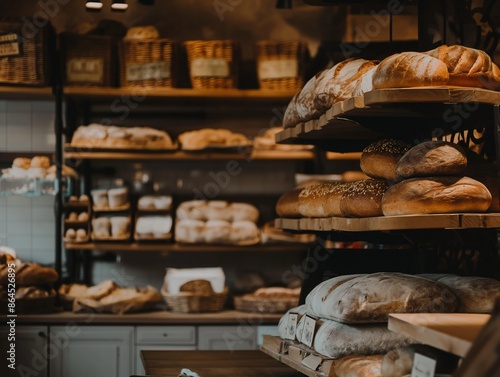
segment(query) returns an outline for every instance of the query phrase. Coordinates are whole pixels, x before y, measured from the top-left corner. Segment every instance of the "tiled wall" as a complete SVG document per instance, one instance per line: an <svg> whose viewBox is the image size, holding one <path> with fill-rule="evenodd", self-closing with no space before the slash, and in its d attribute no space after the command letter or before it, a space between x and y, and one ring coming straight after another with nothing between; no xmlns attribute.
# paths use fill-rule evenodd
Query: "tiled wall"
<svg viewBox="0 0 500 377"><path fill-rule="evenodd" d="M46 264L54 264L55 222L53 208L53 197L49 196L33 198L29 198L21 196L12 196L8 197L0 197L0 245L5 245L15 248L18 254L23 260ZM55 142L53 129L54 125L54 103L49 101L0 101L0 152L20 152L21 157L23 152L46 152L53 153Z"/></svg>

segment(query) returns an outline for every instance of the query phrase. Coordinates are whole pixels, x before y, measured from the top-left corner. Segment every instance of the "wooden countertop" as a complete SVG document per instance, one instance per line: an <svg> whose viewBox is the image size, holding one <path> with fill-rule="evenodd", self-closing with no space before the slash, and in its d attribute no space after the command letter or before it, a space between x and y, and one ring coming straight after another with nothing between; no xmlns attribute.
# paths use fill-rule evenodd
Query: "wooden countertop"
<svg viewBox="0 0 500 377"><path fill-rule="evenodd" d="M269 357L261 351L141 351L141 358L147 375L162 376L178 376L182 368L187 368L203 377L267 377L296 377L302 375Z"/></svg>
<svg viewBox="0 0 500 377"><path fill-rule="evenodd" d="M77 314L70 312L65 312L48 314L18 315L17 322L19 325L28 324L58 325L70 322L83 325L98 325L102 324L111 325L180 325L229 324L268 325L277 324L283 314L268 314L252 313L233 311L226 311L215 313L194 313L190 314L166 312L166 311L153 312L121 315L87 313Z"/></svg>

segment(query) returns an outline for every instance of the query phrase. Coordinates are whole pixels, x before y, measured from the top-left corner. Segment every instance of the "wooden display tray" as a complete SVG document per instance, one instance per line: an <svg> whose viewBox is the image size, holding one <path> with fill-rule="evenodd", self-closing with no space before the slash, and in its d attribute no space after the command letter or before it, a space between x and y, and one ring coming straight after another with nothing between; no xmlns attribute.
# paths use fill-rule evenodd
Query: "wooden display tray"
<svg viewBox="0 0 500 377"><path fill-rule="evenodd" d="M482 228L500 228L500 213L493 213L467 214L457 213L455 214L439 214L417 215L389 216L358 218L337 217L325 218L305 218L295 219L279 218L275 220L275 227L281 229L299 231L355 231L359 232L370 231L404 230L419 229L459 229Z"/></svg>
<svg viewBox="0 0 500 377"><path fill-rule="evenodd" d="M390 314L389 319L388 328L391 330L412 338L423 343L454 354L461 357L465 357L479 333L489 320L491 316L487 314L442 313L437 314L419 313L413 314Z"/></svg>

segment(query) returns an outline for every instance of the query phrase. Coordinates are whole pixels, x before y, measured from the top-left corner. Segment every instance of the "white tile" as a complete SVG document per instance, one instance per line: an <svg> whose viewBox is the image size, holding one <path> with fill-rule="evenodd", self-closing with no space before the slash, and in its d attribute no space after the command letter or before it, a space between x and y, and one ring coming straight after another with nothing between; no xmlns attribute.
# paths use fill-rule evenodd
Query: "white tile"
<svg viewBox="0 0 500 377"><path fill-rule="evenodd" d="M46 249L50 249L54 250L55 246L55 237L50 235L33 235L31 238L31 246L33 250Z"/></svg>
<svg viewBox="0 0 500 377"><path fill-rule="evenodd" d="M32 209L32 213L31 217L32 221L54 221L54 213L52 207L40 206L33 206Z"/></svg>
<svg viewBox="0 0 500 377"><path fill-rule="evenodd" d="M35 113L40 112L44 112L55 113L55 102L53 101L33 101L32 104L32 112Z"/></svg>
<svg viewBox="0 0 500 377"><path fill-rule="evenodd" d="M32 120L30 112L7 112L6 118L6 122L9 133L12 127L26 132L31 132L31 122Z"/></svg>
<svg viewBox="0 0 500 377"><path fill-rule="evenodd" d="M12 132L8 129L7 136L7 151L25 151L27 152L32 151L31 138L28 133L24 132Z"/></svg>
<svg viewBox="0 0 500 377"><path fill-rule="evenodd" d="M2 206L6 206L7 202L7 198L5 197L0 196L0 207Z"/></svg>
<svg viewBox="0 0 500 377"><path fill-rule="evenodd" d="M7 108L7 101L5 100L0 100L0 112L6 112Z"/></svg>
<svg viewBox="0 0 500 377"><path fill-rule="evenodd" d="M53 237L55 234L55 222L51 221L43 221L45 222L37 221L32 221L31 224L31 234L34 235L44 235ZM36 245L33 246L36 247Z"/></svg>
<svg viewBox="0 0 500 377"><path fill-rule="evenodd" d="M9 100L8 102L7 100L6 108L8 113L12 112L31 113L32 109L32 103L29 101L19 101Z"/></svg>
<svg viewBox="0 0 500 377"><path fill-rule="evenodd" d="M33 249L32 254L32 262L41 264L46 265L54 265L55 263L55 253L53 249L51 250L46 250L42 249L42 250L37 249L37 250Z"/></svg>
<svg viewBox="0 0 500 377"><path fill-rule="evenodd" d="M12 236L24 236L28 238L31 238L31 233L32 229L31 222L30 220L14 220L9 218L7 225L7 235L10 240L11 235Z"/></svg>
<svg viewBox="0 0 500 377"><path fill-rule="evenodd" d="M51 206L51 208L54 204L54 197L52 196L41 196L43 197L38 197L33 199L33 206Z"/></svg>
<svg viewBox="0 0 500 377"><path fill-rule="evenodd" d="M23 206L8 206L7 209L7 218L9 222L15 220L27 220L31 221L31 207Z"/></svg>
<svg viewBox="0 0 500 377"><path fill-rule="evenodd" d="M20 259L27 262L31 262L32 260L32 250L29 248L17 247L13 246L10 244L6 245L14 248L16 252L16 256Z"/></svg>
<svg viewBox="0 0 500 377"><path fill-rule="evenodd" d="M32 199L21 195L13 195L15 196L10 196L6 198L6 205L9 206L22 206L31 207L32 205Z"/></svg>
<svg viewBox="0 0 500 377"><path fill-rule="evenodd" d="M12 247L17 250L17 249L24 250L31 252L32 246L32 241L31 237L28 237L20 235L11 235L13 236L8 236L8 240L7 241L8 245L6 245Z"/></svg>

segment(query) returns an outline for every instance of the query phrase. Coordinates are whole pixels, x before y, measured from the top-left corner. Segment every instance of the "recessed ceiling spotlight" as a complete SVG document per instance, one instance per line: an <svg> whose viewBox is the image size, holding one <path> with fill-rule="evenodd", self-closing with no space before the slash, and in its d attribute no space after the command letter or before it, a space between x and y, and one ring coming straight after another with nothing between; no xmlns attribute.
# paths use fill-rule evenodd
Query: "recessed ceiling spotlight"
<svg viewBox="0 0 500 377"><path fill-rule="evenodd" d="M128 5L126 2L126 0L113 0L113 2L111 6L112 10L119 11L124 11L128 9Z"/></svg>
<svg viewBox="0 0 500 377"><path fill-rule="evenodd" d="M87 10L98 10L102 9L103 5L101 1L99 0L91 0L93 1L88 1L86 2L86 6Z"/></svg>

